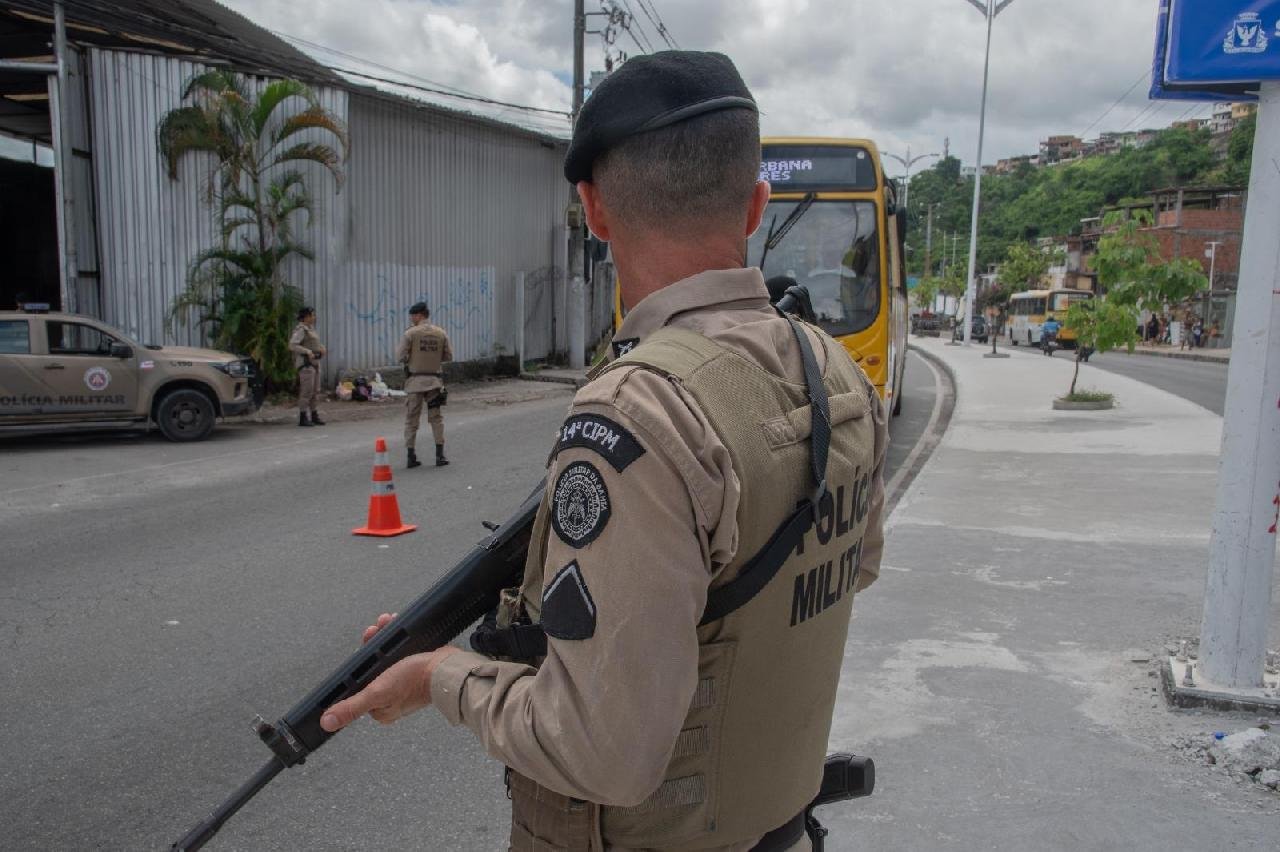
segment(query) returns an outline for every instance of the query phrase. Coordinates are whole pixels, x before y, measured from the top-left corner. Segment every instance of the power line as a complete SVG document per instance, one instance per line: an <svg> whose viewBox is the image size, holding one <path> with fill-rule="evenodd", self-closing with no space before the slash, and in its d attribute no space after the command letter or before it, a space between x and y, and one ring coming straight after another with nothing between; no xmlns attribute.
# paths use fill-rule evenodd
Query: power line
<svg viewBox="0 0 1280 852"><path fill-rule="evenodd" d="M669 34L665 25L656 9L653 5L651 0L637 0L646 16L657 30L659 34L669 47L678 48L678 46Z"/></svg>
<svg viewBox="0 0 1280 852"><path fill-rule="evenodd" d="M332 71L373 81L418 91L513 109L553 115L567 119L570 115L568 111L543 108L503 101L477 95L461 94L430 87L378 76L355 70L328 65Z"/></svg>
<svg viewBox="0 0 1280 852"><path fill-rule="evenodd" d="M1150 71L1144 71L1140 77L1109 107L1096 119L1079 135L1082 139L1109 114L1113 111L1145 80L1149 79Z"/></svg>
<svg viewBox="0 0 1280 852"><path fill-rule="evenodd" d="M295 35L276 30L268 30L274 35L305 46L348 59L356 61L374 68L413 79L430 86L451 90L461 95L478 96L478 93L473 92L426 78L420 75L387 65L325 45L304 39Z"/></svg>
<svg viewBox="0 0 1280 852"><path fill-rule="evenodd" d="M636 17L633 8L628 0L621 0L627 11L627 18L621 22L622 28L628 32L628 33L641 49L646 52L653 52L653 47L652 42L647 33ZM643 38L646 46L640 45L640 42L632 31L633 23L636 29Z"/></svg>
<svg viewBox="0 0 1280 852"><path fill-rule="evenodd" d="M416 82L392 79L330 64L322 63L331 70L372 81L437 95L535 113L542 113L565 117L569 115L568 111L536 107L529 105L502 101L439 82L353 54L280 31L270 30L274 35L322 51L346 58Z"/></svg>
<svg viewBox="0 0 1280 852"><path fill-rule="evenodd" d="M1149 121L1154 117L1155 113L1167 103L1163 101L1154 101L1135 116L1120 129L1123 132L1136 125L1141 129L1140 122Z"/></svg>

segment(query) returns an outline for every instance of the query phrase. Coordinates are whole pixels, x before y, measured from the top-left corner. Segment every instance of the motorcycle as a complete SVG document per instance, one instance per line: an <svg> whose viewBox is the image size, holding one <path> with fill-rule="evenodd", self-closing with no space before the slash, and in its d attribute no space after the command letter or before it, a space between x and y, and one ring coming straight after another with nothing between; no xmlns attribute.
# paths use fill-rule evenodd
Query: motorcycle
<svg viewBox="0 0 1280 852"><path fill-rule="evenodd" d="M1056 332L1043 332L1041 339L1041 348L1044 354L1051 357L1055 351L1059 348L1058 337Z"/></svg>

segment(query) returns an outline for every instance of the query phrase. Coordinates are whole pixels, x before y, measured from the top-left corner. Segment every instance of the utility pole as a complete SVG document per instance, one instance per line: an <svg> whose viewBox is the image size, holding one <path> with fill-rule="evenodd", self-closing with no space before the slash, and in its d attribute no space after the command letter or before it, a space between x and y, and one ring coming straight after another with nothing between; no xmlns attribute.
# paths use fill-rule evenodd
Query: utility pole
<svg viewBox="0 0 1280 852"><path fill-rule="evenodd" d="M927 213L925 259L924 273L927 278L933 276L932 263L932 235L934 211L941 203L928 204Z"/></svg>
<svg viewBox="0 0 1280 852"><path fill-rule="evenodd" d="M983 152L985 132L985 118L989 80L990 52L994 19L1011 4L1012 0L966 0L985 15L987 24L987 32L980 114L975 186L972 209L969 259L964 316L964 344L971 344L971 329L972 313L976 296L977 251Z"/></svg>
<svg viewBox="0 0 1280 852"><path fill-rule="evenodd" d="M570 369L582 369L585 365L585 284L584 277L585 247L584 236L585 220L583 207L574 189L572 193L566 218L570 233L567 306L569 362ZM584 58L586 27L584 0L575 0L574 7L573 34L574 66L572 117L575 128L583 105L584 95Z"/></svg>
<svg viewBox="0 0 1280 852"><path fill-rule="evenodd" d="M62 287L61 299L63 311L74 313L78 311L78 265L75 222L74 159L71 125L71 84L64 7L62 2L54 4L54 50L57 69L56 76L51 82L55 91L55 139L57 146L56 177L61 203L60 218L62 245L61 281Z"/></svg>
<svg viewBox="0 0 1280 852"><path fill-rule="evenodd" d="M1280 229L1280 170L1273 166L1280 158L1280 81L1262 83L1249 195L1249 209L1244 226L1231 357L1228 372L1216 504L1210 539L1209 566L1200 639L1200 669L1209 684L1234 688L1257 688L1264 683L1280 505L1280 243L1275 238Z"/></svg>

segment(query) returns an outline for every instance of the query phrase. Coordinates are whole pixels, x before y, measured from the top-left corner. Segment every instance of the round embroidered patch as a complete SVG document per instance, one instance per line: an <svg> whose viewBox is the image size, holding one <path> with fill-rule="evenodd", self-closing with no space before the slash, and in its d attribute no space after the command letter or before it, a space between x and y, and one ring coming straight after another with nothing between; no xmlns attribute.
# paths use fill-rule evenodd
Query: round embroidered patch
<svg viewBox="0 0 1280 852"><path fill-rule="evenodd" d="M551 520L555 531L562 541L576 548L583 547L598 537L607 524L610 516L610 502L607 488L599 471L589 462L579 461L569 465L558 477L552 499L553 511Z"/></svg>

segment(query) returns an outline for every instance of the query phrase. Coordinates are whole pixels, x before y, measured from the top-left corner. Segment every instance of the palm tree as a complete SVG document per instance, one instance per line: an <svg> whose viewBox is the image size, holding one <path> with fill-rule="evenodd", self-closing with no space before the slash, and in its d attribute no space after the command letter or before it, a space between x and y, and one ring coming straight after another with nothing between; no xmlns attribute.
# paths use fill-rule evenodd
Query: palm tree
<svg viewBox="0 0 1280 852"><path fill-rule="evenodd" d="M301 166L317 163L331 173L339 191L344 177L341 167L350 145L342 122L322 107L312 89L297 80L272 81L255 94L244 77L220 68L198 74L188 82L182 98L192 104L171 110L162 120L157 133L158 148L171 179L177 180L179 163L189 152L211 153L217 160L209 179L208 200L215 207L220 225L220 244L202 251L190 266L187 288L170 310L170 322L187 323L193 308L218 345L253 356L273 385L289 382L292 366L286 342L294 316L303 299L299 290L284 280L281 268L293 255L311 259L312 253L295 237L295 214L302 213L308 226L313 204ZM301 101L301 111L288 109Z"/></svg>

